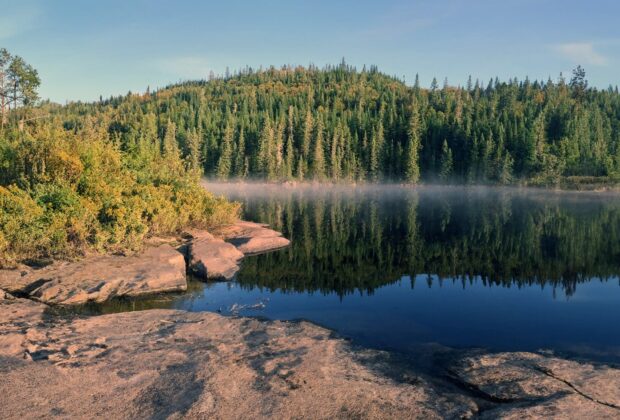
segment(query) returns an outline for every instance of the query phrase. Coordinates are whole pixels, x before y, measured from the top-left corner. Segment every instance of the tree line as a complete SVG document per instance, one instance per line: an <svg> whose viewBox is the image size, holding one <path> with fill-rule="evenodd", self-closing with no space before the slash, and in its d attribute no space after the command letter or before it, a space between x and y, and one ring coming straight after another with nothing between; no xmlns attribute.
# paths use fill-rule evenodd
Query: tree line
<svg viewBox="0 0 620 420"><path fill-rule="evenodd" d="M499 183L556 183L567 177L582 177L615 180L620 177L620 97L617 88L599 90L589 87L582 68L578 66L570 80L518 81L501 82L496 78L486 84L470 79L465 87L452 87L446 80L440 88L436 78L429 88L422 88L417 78L413 86L380 73L375 66L360 71L344 63L323 68L286 67L256 71L249 68L227 77L173 85L157 91L112 98L89 104L75 103L57 110L64 116L66 129L77 128L83 115L104 113L111 116L110 134L127 153L137 148L149 136L148 143L176 140L182 156L189 166L199 169L207 176L222 179L260 178L272 180L363 181Z"/></svg>

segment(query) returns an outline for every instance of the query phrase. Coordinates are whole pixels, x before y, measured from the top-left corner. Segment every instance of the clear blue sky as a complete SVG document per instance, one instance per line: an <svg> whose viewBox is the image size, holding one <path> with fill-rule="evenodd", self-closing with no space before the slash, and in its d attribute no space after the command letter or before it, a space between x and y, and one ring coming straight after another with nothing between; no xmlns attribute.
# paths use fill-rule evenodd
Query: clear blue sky
<svg viewBox="0 0 620 420"><path fill-rule="evenodd" d="M342 57L356 66L375 64L384 72L401 77L411 84L417 72L425 86L436 76L441 83L446 76L451 84L464 84L468 75L485 80L497 75L504 80L511 77L538 79L557 78L560 72L568 73L579 63L585 67L591 84L599 87L620 84L620 0L499 0L321 1L286 1L95 0L0 0L0 46L22 56L39 70L42 79L41 96L60 102L67 100L94 100L98 97L143 91L150 85L152 89L180 80L206 78L210 71L223 74L227 66L232 70L249 65L253 67L288 64L317 64L338 63Z"/></svg>

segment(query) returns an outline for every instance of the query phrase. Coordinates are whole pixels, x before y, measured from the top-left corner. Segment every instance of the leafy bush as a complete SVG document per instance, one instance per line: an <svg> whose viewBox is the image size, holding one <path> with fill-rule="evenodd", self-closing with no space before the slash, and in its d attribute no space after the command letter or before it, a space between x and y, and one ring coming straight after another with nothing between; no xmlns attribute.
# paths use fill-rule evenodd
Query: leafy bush
<svg viewBox="0 0 620 420"><path fill-rule="evenodd" d="M82 118L79 130L55 120L47 122L31 129L31 133L9 131L0 136L0 266L11 265L20 261L43 258L71 258L89 252L129 252L139 250L147 236L173 233L190 226L204 228L229 222L238 216L239 205L214 196L200 187L199 173L187 169L177 150L165 150L156 137L145 138L143 144L131 151L122 151L108 133L109 121L103 116L97 119L88 117Z"/></svg>

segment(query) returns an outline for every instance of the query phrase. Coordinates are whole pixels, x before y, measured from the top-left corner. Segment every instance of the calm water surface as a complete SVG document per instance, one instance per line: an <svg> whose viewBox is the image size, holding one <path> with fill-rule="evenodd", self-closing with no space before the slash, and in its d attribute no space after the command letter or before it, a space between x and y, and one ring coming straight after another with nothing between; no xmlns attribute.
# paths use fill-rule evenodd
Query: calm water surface
<svg viewBox="0 0 620 420"><path fill-rule="evenodd" d="M395 186L359 187L297 187L209 184L209 189L242 203L245 219L269 223L292 240L292 246L277 252L246 258L235 281L226 283L192 283L192 292L160 301L132 302L132 308L159 306L281 319L306 319L333 329L363 345L406 352L431 342L454 347L484 347L494 350L530 350L547 349L620 362L620 196L611 194L565 193L511 189L425 187L414 189Z"/></svg>

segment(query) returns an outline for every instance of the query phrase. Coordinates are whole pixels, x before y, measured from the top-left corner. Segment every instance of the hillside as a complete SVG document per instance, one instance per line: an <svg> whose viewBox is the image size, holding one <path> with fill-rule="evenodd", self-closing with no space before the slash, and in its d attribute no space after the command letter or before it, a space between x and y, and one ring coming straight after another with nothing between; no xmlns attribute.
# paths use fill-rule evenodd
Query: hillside
<svg viewBox="0 0 620 420"><path fill-rule="evenodd" d="M462 88L434 85L425 90L417 83L411 87L374 69L359 71L343 63L335 68L287 68L253 71L249 69L228 77L169 86L156 92L113 98L93 104L72 104L60 110L66 128L77 127L85 114L109 116L109 132L127 152L142 147L143 143L176 139L184 157L192 166L203 170L205 175L222 179L255 177L273 180L278 179L397 181L432 181L482 183L531 183L551 185L563 180L612 181L620 177L620 96L616 88L600 91L588 88L584 72L578 68L570 81L490 81L487 86L475 81Z"/></svg>

